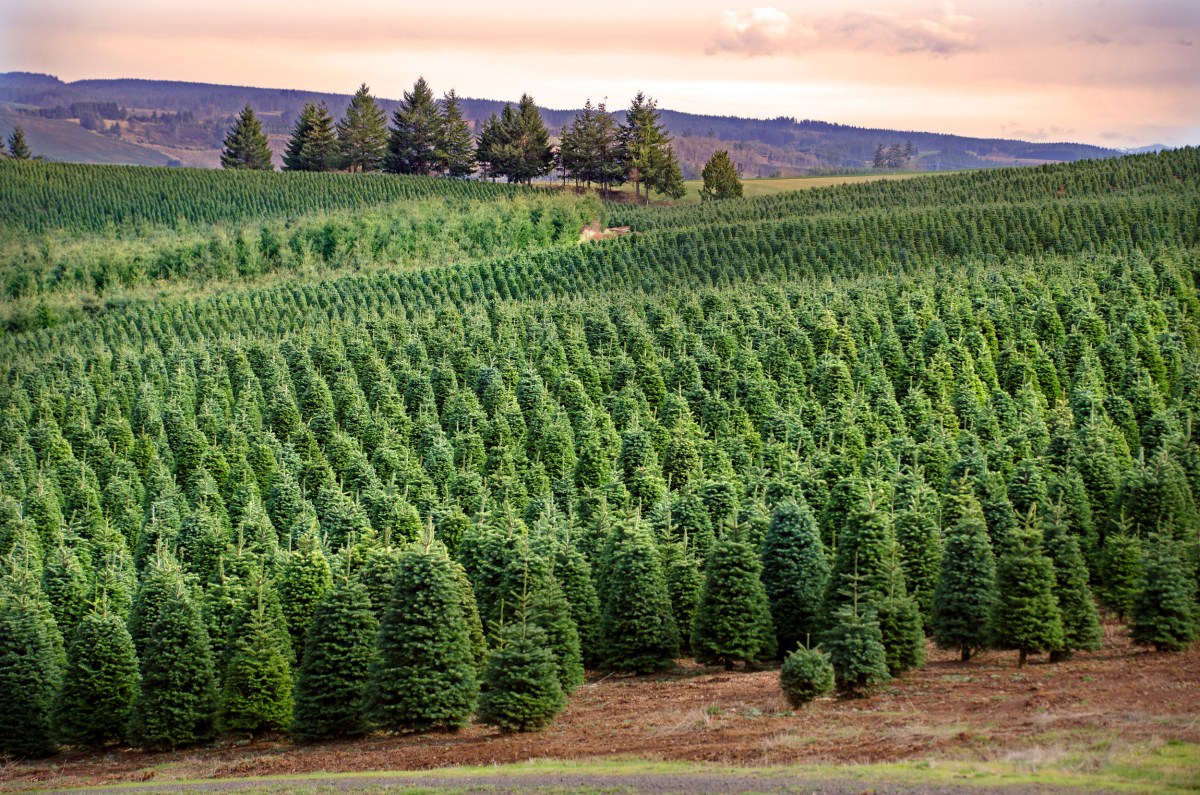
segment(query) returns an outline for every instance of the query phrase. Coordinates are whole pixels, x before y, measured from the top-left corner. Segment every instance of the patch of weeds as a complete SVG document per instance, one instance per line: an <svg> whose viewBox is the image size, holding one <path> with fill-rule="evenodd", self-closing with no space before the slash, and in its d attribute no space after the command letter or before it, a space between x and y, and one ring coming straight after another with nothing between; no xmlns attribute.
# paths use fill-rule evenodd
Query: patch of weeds
<svg viewBox="0 0 1200 795"><path fill-rule="evenodd" d="M721 706L716 704L712 704L705 707L705 714L711 716L719 716L723 714L723 710Z"/></svg>

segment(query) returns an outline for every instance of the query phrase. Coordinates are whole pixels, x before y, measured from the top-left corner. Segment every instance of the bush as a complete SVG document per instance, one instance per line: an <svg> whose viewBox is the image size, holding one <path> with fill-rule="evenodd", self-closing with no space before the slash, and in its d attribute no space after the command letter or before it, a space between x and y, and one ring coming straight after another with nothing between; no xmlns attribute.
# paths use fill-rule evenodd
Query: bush
<svg viewBox="0 0 1200 795"><path fill-rule="evenodd" d="M818 648L811 649L801 646L790 653L783 663L780 673L780 683L784 693L793 708L798 708L817 698L828 695L834 688L834 670L828 656Z"/></svg>

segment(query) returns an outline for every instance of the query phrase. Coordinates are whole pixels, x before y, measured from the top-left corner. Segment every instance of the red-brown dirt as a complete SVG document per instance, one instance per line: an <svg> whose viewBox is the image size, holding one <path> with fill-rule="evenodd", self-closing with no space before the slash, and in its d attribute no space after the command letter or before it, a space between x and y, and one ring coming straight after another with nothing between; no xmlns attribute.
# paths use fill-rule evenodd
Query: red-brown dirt
<svg viewBox="0 0 1200 795"><path fill-rule="evenodd" d="M1104 649L1052 665L1037 657L1018 671L1015 653L989 652L963 665L954 654L930 649L930 663L855 701L826 699L793 714L778 688L778 671L730 672L686 664L672 674L640 677L594 676L571 698L569 709L544 733L507 736L477 725L452 734L386 736L302 747L275 737L160 755L119 749L101 754L65 753L47 760L13 763L0 767L0 791L46 786L65 787L136 781L401 769L516 762L534 759L582 759L612 756L757 765L803 762L853 763L935 758L997 759L1050 754L1063 750L1173 740L1200 742L1200 647L1180 654L1160 654L1132 647L1119 627L1108 626Z"/></svg>

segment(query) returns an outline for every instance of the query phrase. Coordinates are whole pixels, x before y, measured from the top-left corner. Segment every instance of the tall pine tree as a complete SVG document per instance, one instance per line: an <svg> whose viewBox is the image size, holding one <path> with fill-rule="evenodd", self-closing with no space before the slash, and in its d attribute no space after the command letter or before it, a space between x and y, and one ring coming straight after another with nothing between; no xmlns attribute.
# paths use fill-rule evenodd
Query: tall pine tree
<svg viewBox="0 0 1200 795"><path fill-rule="evenodd" d="M273 170L272 155L266 136L250 105L246 105L224 141L224 148L221 155L222 168L236 170Z"/></svg>

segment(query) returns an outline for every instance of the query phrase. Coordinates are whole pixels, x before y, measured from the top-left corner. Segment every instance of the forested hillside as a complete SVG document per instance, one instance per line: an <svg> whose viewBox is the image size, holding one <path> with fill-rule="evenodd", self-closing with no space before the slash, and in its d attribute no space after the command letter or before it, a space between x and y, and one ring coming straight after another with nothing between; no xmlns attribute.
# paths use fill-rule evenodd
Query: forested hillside
<svg viewBox="0 0 1200 795"><path fill-rule="evenodd" d="M929 132L865 128L797 118L749 119L663 110L663 124L676 139L685 178L696 179L705 161L718 149L728 149L746 177L789 176L828 171L860 170L871 165L876 148L912 144L915 151L909 167L925 170L953 170L1116 156L1116 150L1075 143L1035 143L1002 139L982 139ZM0 73L0 102L13 103L23 113L68 120L111 135L114 127L125 140L148 145L190 165L200 165L199 153L210 153L204 165L215 166L223 132L243 107L250 104L260 113L266 133L281 137L291 130L306 104L324 102L335 115L341 115L351 95L288 89L273 89L136 79L61 81L53 76L29 73ZM490 114L502 112L504 99L463 98L462 108L476 135ZM549 130L556 134L576 116L576 109L538 109ZM389 115L401 105L398 99L379 99L380 108ZM59 134L47 127L45 141L56 141ZM660 102L670 105L670 97L659 97ZM613 107L622 121L625 112Z"/></svg>
<svg viewBox="0 0 1200 795"><path fill-rule="evenodd" d="M524 188L395 175L202 173L0 162L6 329L0 339L0 693L0 749L23 756L119 743L154 749L186 746L218 736L286 731L299 738L455 728L474 718L511 731L545 727L590 670L650 672L685 656L731 669L787 658L794 693L860 694L923 663L927 637L967 661L982 648L1061 659L1101 644L1100 610L1128 624L1135 642L1166 653L1194 641L1200 564L1200 454L1191 423L1200 406L1200 152L1187 149L1153 155L865 184L674 208L611 205ZM581 244L578 231L595 217L630 234Z"/></svg>

